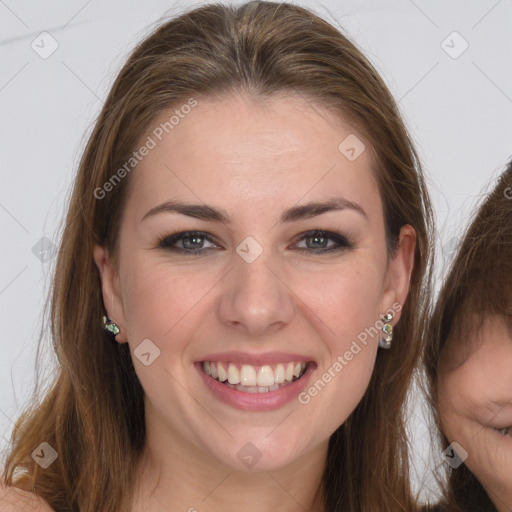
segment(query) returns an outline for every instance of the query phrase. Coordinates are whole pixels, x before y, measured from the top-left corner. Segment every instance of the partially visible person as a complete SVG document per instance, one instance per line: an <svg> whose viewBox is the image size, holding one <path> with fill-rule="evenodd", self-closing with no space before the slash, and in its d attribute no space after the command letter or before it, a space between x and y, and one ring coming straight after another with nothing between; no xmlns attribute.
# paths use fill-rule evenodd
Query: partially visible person
<svg viewBox="0 0 512 512"><path fill-rule="evenodd" d="M441 290L431 318L426 347L425 364L428 377L429 396L446 455L448 478L444 491L445 499L439 510L450 512L510 512L512 508L512 160L481 205L463 238Z"/></svg>

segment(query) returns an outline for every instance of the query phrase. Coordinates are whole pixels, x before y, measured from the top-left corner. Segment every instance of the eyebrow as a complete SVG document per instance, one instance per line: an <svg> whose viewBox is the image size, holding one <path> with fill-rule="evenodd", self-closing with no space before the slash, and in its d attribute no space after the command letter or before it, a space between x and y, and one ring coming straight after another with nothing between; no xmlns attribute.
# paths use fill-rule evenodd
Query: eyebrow
<svg viewBox="0 0 512 512"><path fill-rule="evenodd" d="M358 204L341 197L334 197L324 201L311 202L303 205L291 207L283 212L280 219L280 223L289 223L323 214L332 211L346 210L349 209L357 212L367 219L369 218L363 208ZM202 220L209 221L219 222L227 224L231 223L231 216L224 210L215 208L209 205L193 204L175 200L171 200L154 207L149 210L141 220L141 222L158 214L167 212L177 213Z"/></svg>

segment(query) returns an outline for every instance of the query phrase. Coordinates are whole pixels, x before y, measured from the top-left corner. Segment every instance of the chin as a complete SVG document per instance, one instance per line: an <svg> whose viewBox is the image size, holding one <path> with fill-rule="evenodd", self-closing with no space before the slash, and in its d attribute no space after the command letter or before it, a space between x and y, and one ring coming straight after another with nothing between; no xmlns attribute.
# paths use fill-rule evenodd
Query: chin
<svg viewBox="0 0 512 512"><path fill-rule="evenodd" d="M233 440L220 452L216 450L212 454L218 461L232 470L246 472L275 471L282 469L298 460L303 454L302 449L300 453L288 442L287 451L282 450L287 442L286 438L276 438L271 442L264 438L265 434L258 439L250 435L242 437L248 440L240 440L241 436L237 435L237 440Z"/></svg>

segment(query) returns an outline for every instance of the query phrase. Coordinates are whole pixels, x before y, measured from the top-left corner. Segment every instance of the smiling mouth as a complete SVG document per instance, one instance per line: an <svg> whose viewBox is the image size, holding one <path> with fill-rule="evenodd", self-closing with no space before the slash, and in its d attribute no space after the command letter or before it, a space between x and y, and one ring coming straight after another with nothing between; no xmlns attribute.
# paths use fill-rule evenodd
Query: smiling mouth
<svg viewBox="0 0 512 512"><path fill-rule="evenodd" d="M236 364L232 362L204 361L200 365L204 372L213 379L235 390L248 393L264 393L276 391L293 383L301 378L309 367L314 362L296 362L292 361L284 363L270 364L261 366L246 364Z"/></svg>

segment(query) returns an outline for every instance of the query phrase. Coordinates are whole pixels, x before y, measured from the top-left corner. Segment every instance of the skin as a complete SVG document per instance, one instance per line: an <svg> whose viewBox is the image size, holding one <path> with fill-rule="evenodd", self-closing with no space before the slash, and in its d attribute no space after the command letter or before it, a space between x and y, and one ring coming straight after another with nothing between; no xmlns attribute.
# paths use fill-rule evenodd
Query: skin
<svg viewBox="0 0 512 512"><path fill-rule="evenodd" d="M338 145L353 131L340 119L299 97L280 97L264 102L242 95L233 95L217 102L205 99L146 156L131 177L135 182L123 216L120 235L120 261L117 270L102 247L95 247L94 257L101 274L103 297L109 317L122 327L116 342L129 343L137 374L145 391L147 446L138 474L141 480L132 510L148 512L170 510L322 511L320 485L330 435L346 420L364 395L376 360L378 336L371 340L318 395L305 406L294 400L275 411L258 412L238 410L213 398L193 364L209 353L236 350L259 354L275 350L307 355L317 363L311 384L345 352L360 332L374 324L397 302L402 305L407 295L414 254L415 234L411 226L403 226L398 251L392 261L387 259L382 205L376 182L370 170L370 145L353 163L338 151ZM349 208L286 224L278 222L282 211L297 204L327 199L339 195L362 206L367 217ZM225 209L233 218L230 224L201 220L168 211L140 222L147 211L171 198ZM195 230L208 232L215 241L202 240L203 255L178 254L156 246L168 233ZM317 246L300 235L311 229L321 229L349 236L354 248L323 254L314 251ZM147 337L160 348L160 356L149 366L144 366L132 352ZM249 235L263 247L263 253L249 265L234 250ZM255 444L262 458L250 469L236 457L237 453L247 442ZM167 111L156 120L153 127L170 117ZM400 319L396 312L392 325ZM327 240L329 248L337 242Z"/></svg>
<svg viewBox="0 0 512 512"><path fill-rule="evenodd" d="M441 353L439 371L439 407L443 430L449 441L459 443L468 454L465 464L481 483L499 512L509 512L512 508L512 437L508 435L504 436L495 430L512 426L512 374L510 370L512 363L512 334L503 317L492 315L485 317L481 330L477 330L473 323L474 317L468 317L467 322L468 328L464 340L448 340L445 350Z"/></svg>
<svg viewBox="0 0 512 512"><path fill-rule="evenodd" d="M41 512L55 512L53 508L49 506L47 502L41 497L33 492L22 490L18 488L10 486L5 486L3 482L0 482L0 509L3 512L18 512L22 511Z"/></svg>

